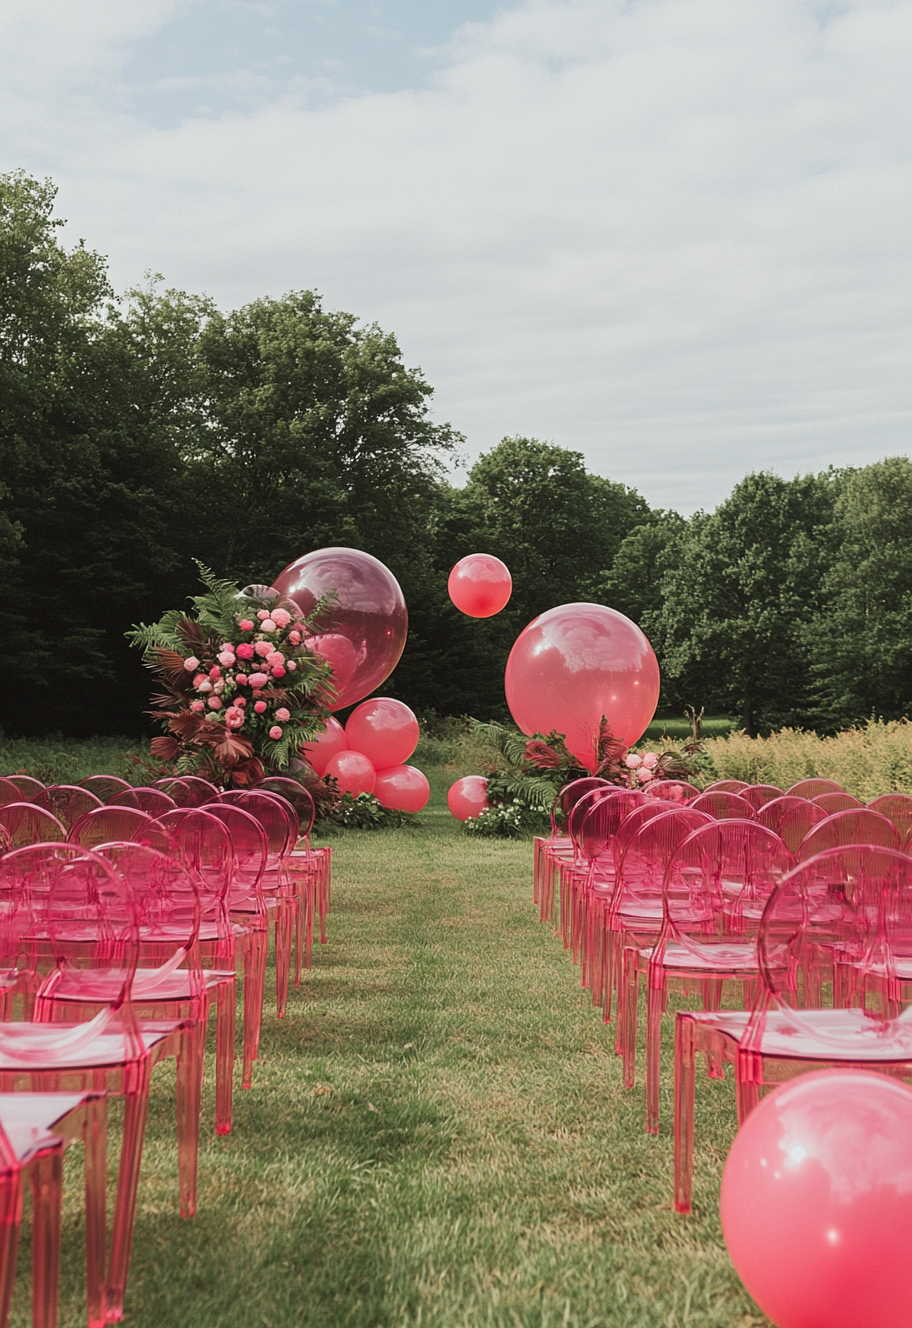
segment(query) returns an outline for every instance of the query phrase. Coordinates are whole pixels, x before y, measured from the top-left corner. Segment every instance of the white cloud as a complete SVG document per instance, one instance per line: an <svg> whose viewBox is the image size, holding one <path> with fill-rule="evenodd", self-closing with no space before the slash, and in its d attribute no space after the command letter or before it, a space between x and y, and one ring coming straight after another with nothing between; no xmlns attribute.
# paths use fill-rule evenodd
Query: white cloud
<svg viewBox="0 0 912 1328"><path fill-rule="evenodd" d="M639 486L652 502L685 507L715 504L747 470L770 466L782 472L867 461L907 449L912 411L912 253L910 148L912 0L848 0L841 12L793 0L534 0L489 23L464 28L431 89L346 99L316 110L290 96L252 113L187 120L173 130L154 129L131 115L118 64L131 42L175 8L167 1L6 4L0 44L22 40L21 78L7 92L5 164L50 171L61 186L61 209L91 244L111 255L114 280L125 285L151 266L189 289L207 289L226 305L304 285L322 288L329 306L349 309L398 333L409 363L421 363L437 390L437 413L465 431L475 452L516 431L583 449L593 468Z"/></svg>

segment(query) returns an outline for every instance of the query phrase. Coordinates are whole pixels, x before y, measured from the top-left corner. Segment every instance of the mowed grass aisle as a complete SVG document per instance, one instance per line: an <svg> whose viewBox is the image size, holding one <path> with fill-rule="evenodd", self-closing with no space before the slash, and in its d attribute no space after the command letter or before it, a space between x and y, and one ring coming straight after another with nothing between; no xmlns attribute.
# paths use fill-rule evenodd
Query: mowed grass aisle
<svg viewBox="0 0 912 1328"><path fill-rule="evenodd" d="M156 1070L127 1313L136 1328L418 1324L431 1328L477 1325L656 1326L761 1324L727 1262L717 1216L718 1182L734 1126L733 1086L698 1077L697 1215L684 1220L672 1212L671 1047L666 1040L663 1133L657 1140L644 1134L642 1088L627 1094L608 1031L580 988L578 971L531 906L531 845L468 839L443 812L439 784L423 830L353 834L337 841L330 935L281 1027L269 1012L253 1091L236 1094L235 1133L220 1141L211 1132L212 1086L207 1082L198 1217L184 1223L176 1216L172 1071ZM62 1322L80 1324L81 1268L68 1259ZM74 1204L65 1238L73 1245ZM28 1321L19 1296L18 1322Z"/></svg>

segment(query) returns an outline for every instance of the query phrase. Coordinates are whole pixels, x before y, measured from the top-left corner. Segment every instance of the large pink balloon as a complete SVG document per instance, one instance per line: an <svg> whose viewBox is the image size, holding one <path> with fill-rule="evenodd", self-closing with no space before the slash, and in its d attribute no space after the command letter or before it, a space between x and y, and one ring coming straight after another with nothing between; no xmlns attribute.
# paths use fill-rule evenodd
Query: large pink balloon
<svg viewBox="0 0 912 1328"><path fill-rule="evenodd" d="M400 701L390 698L381 697L365 701L352 712L344 728L349 748L365 753L378 771L405 762L414 752L420 736L418 721L409 707Z"/></svg>
<svg viewBox="0 0 912 1328"><path fill-rule="evenodd" d="M628 746L637 741L653 717L659 696L660 678L656 657L645 635L633 622L612 608L590 603L562 604L542 614L526 627L515 643L508 659L505 681L506 698L514 720L524 733L559 731L565 734L568 749L590 770L595 769L595 747L601 715L605 715L615 737Z"/></svg>
<svg viewBox="0 0 912 1328"><path fill-rule="evenodd" d="M309 553L288 566L274 581L275 588L298 604L304 614L311 614L321 596L330 595L334 600L327 613L328 623L323 636L344 636L353 648L352 670L343 685L341 675L337 682L337 698L331 709L336 710L355 703L369 694L392 673L404 649L408 628L408 615L400 586L390 571L377 559L362 551L341 547L330 547Z"/></svg>
<svg viewBox="0 0 912 1328"><path fill-rule="evenodd" d="M335 778L341 791L357 796L362 793L373 793L376 781L376 771L369 759L361 753L345 749L333 755L326 764L324 774Z"/></svg>
<svg viewBox="0 0 912 1328"><path fill-rule="evenodd" d="M480 776L467 776L456 781L449 789L447 799L449 810L455 818L463 822L470 817L476 817L488 805L487 790L487 780Z"/></svg>
<svg viewBox="0 0 912 1328"><path fill-rule="evenodd" d="M430 795L430 787L426 776L415 767L401 763L389 768L377 771L374 793L381 805L387 808L409 812L421 811L427 803Z"/></svg>
<svg viewBox="0 0 912 1328"><path fill-rule="evenodd" d="M882 1074L830 1070L801 1075L760 1102L737 1134L725 1165L720 1200L723 1231L731 1258L747 1290L779 1328L908 1328L912 1321L912 1090Z"/></svg>
<svg viewBox="0 0 912 1328"><path fill-rule="evenodd" d="M310 743L304 745L303 750L309 763L318 775L324 775L328 760L339 752L346 750L348 746L344 728L336 719L330 716L327 720L325 729Z"/></svg>
<svg viewBox="0 0 912 1328"><path fill-rule="evenodd" d="M502 610L509 600L512 592L512 578L506 565L494 556L485 554L472 554L461 559L453 568L448 578L448 593L455 606L468 616L482 618L492 616Z"/></svg>

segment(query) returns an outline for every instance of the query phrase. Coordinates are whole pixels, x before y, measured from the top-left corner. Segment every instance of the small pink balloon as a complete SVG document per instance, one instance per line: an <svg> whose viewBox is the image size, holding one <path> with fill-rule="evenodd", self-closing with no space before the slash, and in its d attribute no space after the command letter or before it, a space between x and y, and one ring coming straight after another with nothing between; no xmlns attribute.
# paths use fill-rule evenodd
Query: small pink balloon
<svg viewBox="0 0 912 1328"><path fill-rule="evenodd" d="M346 750L348 746L343 726L334 718L330 716L327 720L325 729L311 742L304 745L303 750L310 765L317 774L322 776L331 757L342 751Z"/></svg>
<svg viewBox="0 0 912 1328"><path fill-rule="evenodd" d="M509 600L512 592L512 579L509 570L502 561L491 555L478 553L464 557L453 567L448 580L448 593L455 606L467 616L482 618L490 617L502 610Z"/></svg>
<svg viewBox="0 0 912 1328"><path fill-rule="evenodd" d="M449 809L455 818L462 821L479 815L482 810L489 805L487 795L487 780L480 776L467 776L456 781L449 789L447 799Z"/></svg>
<svg viewBox="0 0 912 1328"><path fill-rule="evenodd" d="M361 753L349 750L338 752L327 761L324 774L335 778L341 791L357 796L362 793L373 793L376 781L376 771L369 759Z"/></svg>
<svg viewBox="0 0 912 1328"><path fill-rule="evenodd" d="M659 667L651 645L637 625L616 610L590 602L561 605L542 614L524 629L512 648L506 668L505 687L508 706L517 725L527 735L555 730L566 735L566 746L588 770L594 770L596 741L601 717L605 716L615 737L628 747L637 741L653 718L660 691Z"/></svg>
<svg viewBox="0 0 912 1328"><path fill-rule="evenodd" d="M424 808L430 796L430 787L426 776L415 767L401 763L386 769L378 770L374 791L379 802L386 808L408 812L418 812Z"/></svg>
<svg viewBox="0 0 912 1328"><path fill-rule="evenodd" d="M330 547L308 553L284 569L274 581L275 588L299 605L304 616L311 614L322 596L330 597L324 635L339 635L351 644L354 667L343 685L337 685L338 696L331 708L335 710L351 705L367 696L392 673L404 649L408 630L408 616L402 591L396 579L387 567L371 555L359 550L343 547Z"/></svg>
<svg viewBox="0 0 912 1328"><path fill-rule="evenodd" d="M343 695L353 679L358 666L358 657L356 649L347 638L335 633L329 633L304 639L304 645L332 668L332 682L338 696Z"/></svg>
<svg viewBox="0 0 912 1328"><path fill-rule="evenodd" d="M400 765L412 755L418 743L420 731L416 717L408 706L396 699L380 697L365 701L352 712L345 726L347 742L351 749L363 752L372 762L377 770Z"/></svg>
<svg viewBox="0 0 912 1328"><path fill-rule="evenodd" d="M779 1328L907 1328L912 1322L912 1260L909 1253L912 1228L912 1090L886 1075L848 1070L826 1070L798 1076L760 1101L738 1132L725 1165L720 1198L723 1232L731 1258L748 1292Z"/></svg>

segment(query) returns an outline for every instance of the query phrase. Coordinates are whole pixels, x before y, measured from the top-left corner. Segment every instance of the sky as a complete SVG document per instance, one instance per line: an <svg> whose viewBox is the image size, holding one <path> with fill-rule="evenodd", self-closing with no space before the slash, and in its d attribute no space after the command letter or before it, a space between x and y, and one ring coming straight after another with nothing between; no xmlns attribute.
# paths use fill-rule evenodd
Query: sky
<svg viewBox="0 0 912 1328"><path fill-rule="evenodd" d="M158 271L169 286L210 294L225 308L295 289L318 289L325 304L396 333L407 365L420 366L435 390L433 414L464 433L466 464L508 434L542 438L582 452L590 469L636 487L653 506L710 510L751 470L771 469L785 476L908 453L912 418L912 77L912 0L375 0L4 0L0 10L0 167L54 178L67 235L107 255L118 291Z"/></svg>

